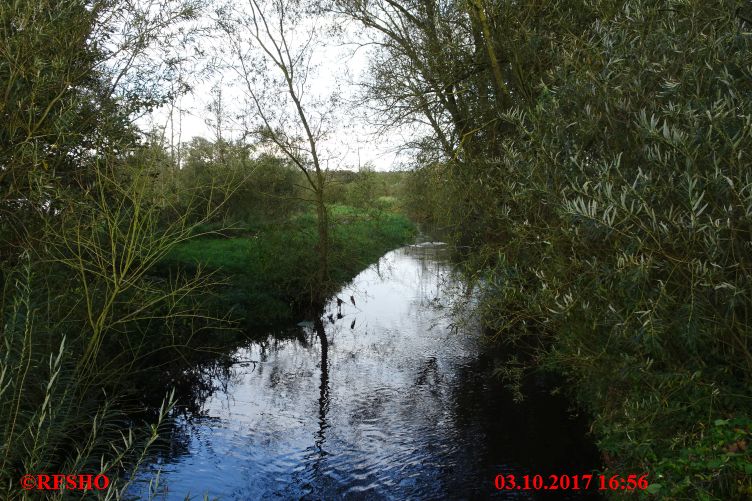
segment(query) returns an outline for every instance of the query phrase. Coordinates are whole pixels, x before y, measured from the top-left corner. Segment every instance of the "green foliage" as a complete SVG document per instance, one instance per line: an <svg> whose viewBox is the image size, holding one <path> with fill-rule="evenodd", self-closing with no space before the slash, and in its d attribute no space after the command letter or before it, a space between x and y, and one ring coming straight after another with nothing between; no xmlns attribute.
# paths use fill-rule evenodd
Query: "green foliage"
<svg viewBox="0 0 752 501"><path fill-rule="evenodd" d="M222 202L222 208L215 216L215 220L227 226L243 225L256 222L269 222L273 220L285 220L291 212L297 211L301 204L298 185L303 182L303 176L284 160L268 155L263 155L253 158L251 148L240 143L229 143L222 140L213 143L201 138L195 138L187 145L184 165L178 176L178 181L183 188L195 191L205 200L206 206L216 205L218 200Z"/></svg>
<svg viewBox="0 0 752 501"><path fill-rule="evenodd" d="M202 302L197 292L217 283L198 273L192 276L174 275L168 281L151 275L155 264L179 242L189 239L194 232L186 216L167 224L160 224L162 207L149 202L148 176L133 174L126 183L109 176L110 167L97 170L92 190L79 198L79 203L48 223L41 238L47 245L23 254L16 265L3 267L3 293L0 305L3 351L0 362L0 497L13 500L23 494L17 483L23 474L60 471L105 472L113 478L112 497L121 496L128 483L118 475L138 466L148 448L157 438L159 427L173 405L170 399L155 417L157 424L145 435L129 419L120 400L132 398L142 366L159 354L188 343L200 326L223 325L202 313Z"/></svg>
<svg viewBox="0 0 752 501"><path fill-rule="evenodd" d="M512 94L485 107L477 132L467 133L467 119L454 115L450 101L442 109L448 123L442 133L459 137L443 161L427 161L412 181L417 191L411 206L448 230L484 295L480 308L490 337L500 343L515 342L533 352L526 361L565 373L580 404L592 414L598 442L613 471L645 471L662 475L660 493L682 498L740 499L749 492L743 464L751 462L749 448L725 456L719 448L716 420L744 423L752 417L752 315L751 250L752 181L749 170L752 147L752 37L744 3L723 0L658 3L638 0L621 3L588 1L534 5L479 3L495 28L494 47ZM470 110L489 96L469 83L457 109ZM436 67L427 74L440 83L452 75ZM497 85L488 69L484 86ZM473 18L464 18L462 28L472 30ZM498 373L515 374L516 362Z"/></svg>
<svg viewBox="0 0 752 501"><path fill-rule="evenodd" d="M428 232L443 238L449 236L448 233L453 233L449 229L456 224L460 218L450 218L446 209L453 207L458 207L457 198L453 198L452 188L457 185L446 183L446 164L430 164L421 167L409 173L405 183L405 212ZM452 241L459 244L459 239L455 237ZM447 201L455 201L448 204ZM461 227L465 227L464 223Z"/></svg>
<svg viewBox="0 0 752 501"><path fill-rule="evenodd" d="M16 0L0 3L0 264L0 476L0 499L15 499L30 496L18 486L21 475L53 472L108 473L114 484L102 497L122 499L128 482L156 438L174 402L168 397L144 433L127 406L140 397L144 368L170 358L206 326L227 326L223 321L206 316L199 290L216 284L203 274L154 277L154 265L175 245L198 233L193 225L210 222L218 203L198 205L195 197L175 183L174 163L161 147L139 146L130 115L162 101L157 88L173 64L164 47L159 47L165 65L141 66L143 56L165 32L174 37L173 23L192 17L196 11L179 1L138 2L71 0ZM61 492L46 494L50 500L68 497ZM197 182L192 192L205 191ZM131 81L136 65L140 73Z"/></svg>
<svg viewBox="0 0 752 501"><path fill-rule="evenodd" d="M660 465L678 464L702 444L698 432L716 417L750 416L749 390L752 384L752 353L750 349L750 214L749 152L752 147L750 41L739 33L739 23L724 2L685 3L668 11L648 2L629 2L622 11L593 24L587 37L574 39L560 47L561 62L539 86L536 106L508 111L503 118L520 132L503 144L499 159L481 163L483 170L494 175L484 189L500 195L498 210L479 209L483 226L503 234L505 262L497 261L487 289L492 307L504 315L490 313L495 331L538 336L548 332L547 364L568 374L582 403L593 413L602 449L618 459L620 467L662 473L665 491L693 496L708 489L717 497L738 496L739 469L733 481L710 482L719 475L715 462L695 463L694 474Z"/></svg>
<svg viewBox="0 0 752 501"><path fill-rule="evenodd" d="M248 325L269 325L277 322L294 320L298 311L309 304L314 294L316 268L315 247L317 239L315 214L307 212L293 217L286 223L266 226L252 237L216 238L202 238L179 245L168 255L163 264L166 269L180 269L189 272L200 265L226 276L230 283L219 290L218 309L231 309L236 317L244 319ZM408 241L413 233L413 226L404 216L388 213L376 213L344 206L330 206L329 211L332 245L330 256L331 283L338 284L349 279L388 250Z"/></svg>
<svg viewBox="0 0 752 501"><path fill-rule="evenodd" d="M95 10L86 8L88 3L82 0L19 0L0 3L0 121L0 258L10 253L6 246L18 245L18 240L32 236L40 218L34 207L46 202L51 208L57 206L61 194L57 188L75 189L89 182L93 161L91 150L98 145L108 143L112 146L133 136L113 98L108 91L107 84L97 66L103 63L103 55L90 40L96 27L97 18Z"/></svg>
<svg viewBox="0 0 752 501"><path fill-rule="evenodd" d="M386 172L376 171L369 168L365 168L357 172L347 171L337 171L329 172L330 180L327 192L327 199L329 203L346 205L363 209L389 210L396 211L402 210L403 201L405 197L405 183L408 173L398 171Z"/></svg>
<svg viewBox="0 0 752 501"><path fill-rule="evenodd" d="M701 431L699 437L694 438L692 447L682 448L678 454L662 458L651 466L652 493L659 493L665 497L677 498L690 496L696 499L713 499L718 492L735 493L740 497L752 495L752 463L748 449L752 440L752 419L748 418L718 419Z"/></svg>
<svg viewBox="0 0 752 501"><path fill-rule="evenodd" d="M27 174L39 165L45 169L59 169L65 176L72 173L64 171L82 166L81 159L88 154L81 149L96 140L95 134L105 121L100 115L102 105L107 107L107 96L100 100L102 83L93 69L102 56L95 48L87 43L95 24L95 14L86 8L86 2L78 0L45 0L37 2L25 1L4 2L0 8L0 44L3 48L0 58L0 81L4 82L0 112L5 124L0 130L0 142L3 146L1 164L12 168L3 168L3 192L12 197L21 195L28 186Z"/></svg>

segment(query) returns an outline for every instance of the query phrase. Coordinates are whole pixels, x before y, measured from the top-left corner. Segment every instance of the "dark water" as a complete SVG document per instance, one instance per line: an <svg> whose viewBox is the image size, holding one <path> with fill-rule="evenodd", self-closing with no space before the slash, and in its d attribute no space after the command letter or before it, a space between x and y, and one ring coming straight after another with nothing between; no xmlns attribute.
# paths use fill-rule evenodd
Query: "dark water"
<svg viewBox="0 0 752 501"><path fill-rule="evenodd" d="M322 322L304 324L284 340L275 335L237 350L224 370L215 375L210 390L197 408L188 409L177 418L170 447L145 470L144 478L161 469L156 499L216 498L231 500L282 499L456 499L568 497L557 492L496 491L493 478L498 474L583 474L598 466L595 448L583 437L584 421L571 419L565 401L552 397L544 386L532 381L524 404L514 404L509 393L489 376L492 362L478 341L477 328L468 309L461 327L455 326L446 306L466 291L454 280L438 246L423 244L388 253L338 294L345 304L330 303ZM131 494L148 498L148 485L137 481ZM568 493L571 498L583 499L583 493Z"/></svg>

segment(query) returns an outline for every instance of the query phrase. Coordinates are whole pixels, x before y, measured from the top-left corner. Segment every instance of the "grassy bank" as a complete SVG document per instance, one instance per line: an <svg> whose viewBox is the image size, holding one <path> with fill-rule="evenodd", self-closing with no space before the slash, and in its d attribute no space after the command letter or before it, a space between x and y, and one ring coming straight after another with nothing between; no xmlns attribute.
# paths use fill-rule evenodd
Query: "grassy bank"
<svg viewBox="0 0 752 501"><path fill-rule="evenodd" d="M292 217L285 223L253 227L242 227L186 242L178 246L164 259L161 269L163 273L176 270L191 272L201 267L213 272L228 284L217 289L216 307L225 311L231 311L234 318L242 319L247 326L260 326L293 320L310 298L315 270L316 221L314 213L304 212ZM332 245L330 260L330 284L334 286L348 280L387 251L408 242L414 234L413 224L405 217L391 212L360 209L334 204L330 209Z"/></svg>

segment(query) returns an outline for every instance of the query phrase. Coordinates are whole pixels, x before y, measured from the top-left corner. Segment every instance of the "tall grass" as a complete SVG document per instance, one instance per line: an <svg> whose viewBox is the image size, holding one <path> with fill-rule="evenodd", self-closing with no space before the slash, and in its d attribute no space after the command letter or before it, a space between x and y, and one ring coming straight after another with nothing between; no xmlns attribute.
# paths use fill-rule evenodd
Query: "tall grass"
<svg viewBox="0 0 752 501"><path fill-rule="evenodd" d="M107 474L113 483L107 491L96 494L105 499L120 499L124 494L128 479L144 458L175 402L169 394L151 424L142 427L127 415L126 397L134 390L134 376L158 351L185 344L201 325L219 324L221 320L201 313L201 291L218 283L200 270L190 276L174 275L168 280L153 276L152 267L177 244L193 237L195 226L213 214L209 211L195 222L179 214L164 218L171 201L148 188L146 179L136 172L124 177L103 166L96 171L97 183L71 206L49 216L41 235L36 235L37 245L18 257L14 266L5 268L0 315L3 323L0 360L0 498L65 498L66 493L23 492L19 482L24 474Z"/></svg>

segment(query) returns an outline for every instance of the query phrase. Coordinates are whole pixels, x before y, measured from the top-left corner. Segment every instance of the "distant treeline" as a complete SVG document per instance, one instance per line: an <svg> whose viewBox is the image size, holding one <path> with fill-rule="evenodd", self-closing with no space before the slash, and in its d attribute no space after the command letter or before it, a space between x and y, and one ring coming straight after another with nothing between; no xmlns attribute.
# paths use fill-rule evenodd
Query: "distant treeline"
<svg viewBox="0 0 752 501"><path fill-rule="evenodd" d="M305 176L292 162L278 156L257 153L252 145L240 141L212 140L198 137L180 147L180 168L176 169L165 164L170 171L165 173L152 172L156 176L161 175L183 188L198 193L203 191L201 197L205 202L203 210L220 196L224 202L222 207L211 218L218 222L247 224L253 221L265 222L276 219L285 219L291 214L310 206L312 197L305 184ZM365 209L406 211L409 172L378 170L369 163L358 170L326 170L326 203L345 205ZM218 189L227 190L219 194Z"/></svg>

